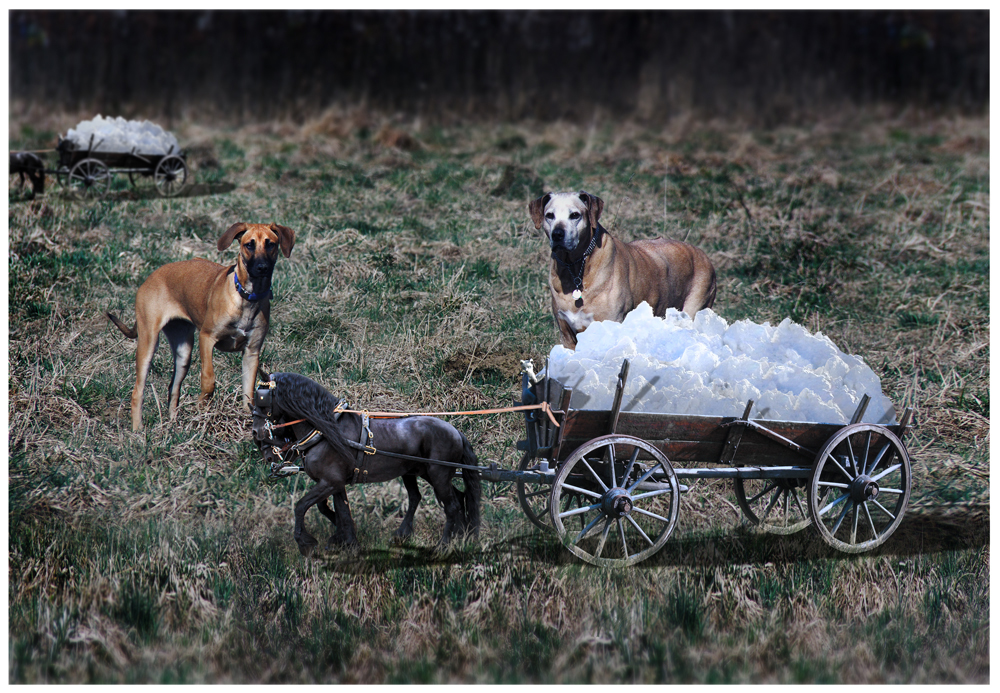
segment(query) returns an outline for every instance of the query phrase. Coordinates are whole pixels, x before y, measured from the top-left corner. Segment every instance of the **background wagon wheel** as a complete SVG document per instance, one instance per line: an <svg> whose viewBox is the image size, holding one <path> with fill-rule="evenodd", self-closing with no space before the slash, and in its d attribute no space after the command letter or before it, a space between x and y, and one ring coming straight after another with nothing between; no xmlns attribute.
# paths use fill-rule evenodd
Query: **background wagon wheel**
<svg viewBox="0 0 1000 693"><path fill-rule="evenodd" d="M880 546L900 524L908 501L911 485L911 470L908 455L902 443L891 431L880 425L860 423L843 427L829 440L817 456L809 485L809 512L820 534L829 545L847 553L859 553Z"/></svg>
<svg viewBox="0 0 1000 693"><path fill-rule="evenodd" d="M812 521L808 511L807 488L808 479L745 479L735 478L734 489L737 501L747 520L752 524L769 533L778 534L792 534L809 526Z"/></svg>
<svg viewBox="0 0 1000 693"><path fill-rule="evenodd" d="M594 565L618 568L636 564L652 555L664 545L675 527L679 510L679 484L668 458L651 444L639 438L621 435L607 435L592 440L576 449L561 466L553 483L550 505L551 520L565 547L577 556ZM627 457L615 461L616 452ZM650 459L638 459L644 451Z"/></svg>
<svg viewBox="0 0 1000 693"><path fill-rule="evenodd" d="M553 531L550 514L549 504L551 492L551 486L546 483L525 482L519 478L515 483L519 503L526 516L536 526L547 531ZM533 465L535 458L531 453L524 453L517 470L522 472L527 471L529 467Z"/></svg>
<svg viewBox="0 0 1000 693"><path fill-rule="evenodd" d="M83 159L72 168L69 173L68 188L75 199L90 201L100 199L106 196L110 187L110 181L111 177L107 167L102 161L95 159Z"/></svg>
<svg viewBox="0 0 1000 693"><path fill-rule="evenodd" d="M159 162L154 171L154 183L160 195L164 197L171 197L180 193L185 186L188 178L188 169L184 160L177 156L167 155Z"/></svg>

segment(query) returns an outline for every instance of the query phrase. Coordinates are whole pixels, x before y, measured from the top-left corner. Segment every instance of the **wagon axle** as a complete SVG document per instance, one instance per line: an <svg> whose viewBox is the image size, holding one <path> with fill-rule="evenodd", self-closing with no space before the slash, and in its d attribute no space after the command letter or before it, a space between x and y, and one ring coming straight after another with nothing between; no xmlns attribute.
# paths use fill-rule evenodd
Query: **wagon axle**
<svg viewBox="0 0 1000 693"><path fill-rule="evenodd" d="M863 503L870 500L874 500L878 497L879 491L878 483L866 475L860 475L850 484L850 492L851 500L857 503Z"/></svg>
<svg viewBox="0 0 1000 693"><path fill-rule="evenodd" d="M604 515L613 518L622 518L632 513L633 505L626 488L616 487L608 490L604 495L601 501L601 510Z"/></svg>

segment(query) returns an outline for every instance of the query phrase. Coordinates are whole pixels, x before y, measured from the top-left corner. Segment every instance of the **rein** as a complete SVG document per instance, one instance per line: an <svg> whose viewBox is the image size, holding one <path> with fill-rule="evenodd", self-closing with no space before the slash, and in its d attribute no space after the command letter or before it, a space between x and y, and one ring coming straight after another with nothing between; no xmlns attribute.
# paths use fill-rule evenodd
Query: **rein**
<svg viewBox="0 0 1000 693"><path fill-rule="evenodd" d="M560 427L555 418L551 407L546 401L536 404L490 409L443 412L370 412L358 410L340 409L336 411L358 414L367 414L372 418L405 418L413 416L457 416L491 414L542 409L554 425Z"/></svg>
<svg viewBox="0 0 1000 693"><path fill-rule="evenodd" d="M363 461L366 455L379 454L400 459L479 471L486 468L419 457L377 449L373 446L373 436L368 425L369 418L405 418L413 416L456 416L489 414L536 410L542 410L556 427L560 425L556 420L549 402L526 405L488 409L445 412L416 413L412 412L373 412L341 408L343 401L335 408L335 413L348 413L362 415L362 441L343 440L347 445L359 451L352 483L358 483L359 479L367 476ZM317 442L322 436L321 432L314 428L309 434L294 443L290 441L280 449L276 446L273 438L269 441L273 452L278 459L278 463L273 462L269 479L279 479L298 472L302 468L285 460L285 454L290 452L295 454ZM268 420L264 427L267 432L309 421L304 418L279 424L270 423L270 400L266 405L263 401L259 406L265 409ZM258 380L258 391L275 387L274 381L263 382Z"/></svg>

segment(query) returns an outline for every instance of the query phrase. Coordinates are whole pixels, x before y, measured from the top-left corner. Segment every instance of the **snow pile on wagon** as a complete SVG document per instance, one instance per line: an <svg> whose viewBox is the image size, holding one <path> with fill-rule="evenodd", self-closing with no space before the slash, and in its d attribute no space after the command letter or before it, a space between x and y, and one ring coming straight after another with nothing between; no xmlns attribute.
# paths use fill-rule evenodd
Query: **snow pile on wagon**
<svg viewBox="0 0 1000 693"><path fill-rule="evenodd" d="M550 352L548 367L551 377L574 390L571 406L578 409L611 410L617 379L624 358L630 361L630 369L621 404L621 411L673 413L682 415L741 416L749 399L755 401L750 418L789 421L848 423L864 393L871 398L862 421L885 424L895 422L893 403L882 394L880 380L860 357L843 353L821 331L814 334L787 318L775 327L742 319L731 324L708 308L692 317L670 308L664 318L655 317L649 304L643 302L620 323L609 321L592 323L579 337L575 352L557 344Z"/></svg>
<svg viewBox="0 0 1000 693"><path fill-rule="evenodd" d="M64 139L71 141L76 149L100 152L127 153L134 151L139 154L153 156L181 153L179 144L175 136L158 125L147 120L139 121L131 121L121 118L104 118L99 114L92 120L80 122L75 129L71 128Z"/></svg>

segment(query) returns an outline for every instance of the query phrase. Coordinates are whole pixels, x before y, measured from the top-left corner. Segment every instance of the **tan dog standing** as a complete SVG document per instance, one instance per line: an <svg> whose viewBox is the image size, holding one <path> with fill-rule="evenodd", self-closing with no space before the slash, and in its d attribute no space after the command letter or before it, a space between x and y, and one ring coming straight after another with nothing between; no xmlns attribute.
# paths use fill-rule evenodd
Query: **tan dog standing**
<svg viewBox="0 0 1000 693"><path fill-rule="evenodd" d="M175 419L182 382L190 366L195 330L199 335L199 346L202 366L200 404L206 404L214 391L213 348L227 352L243 351L242 378L244 405L249 408L253 395L260 354L269 326L271 276L279 251L289 257L296 237L290 228L276 225L238 223L230 227L218 240L217 247L222 252L239 237L240 247L235 266L226 266L200 258L167 264L155 270L139 288L135 300L136 327L129 328L111 313L106 314L127 338L138 339L136 354L136 379L131 398L132 431L141 431L144 386L161 331L166 335L173 353L174 367L169 390L169 417Z"/></svg>
<svg viewBox="0 0 1000 693"><path fill-rule="evenodd" d="M548 193L528 204L535 229L543 228L550 242L552 260L549 279L553 310L564 348L575 349L578 334L595 321L609 320L621 322L627 313L644 301L648 302L657 316L664 316L667 308L677 308L692 316L700 309L713 306L716 293L716 280L714 267L704 251L682 242L658 238L626 243L614 238L598 223L604 204L601 198L582 192Z"/></svg>

